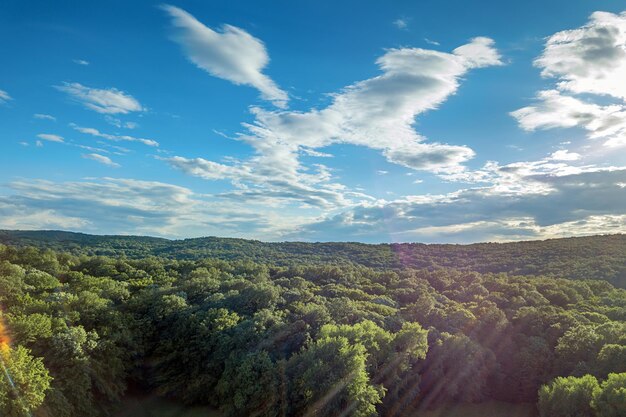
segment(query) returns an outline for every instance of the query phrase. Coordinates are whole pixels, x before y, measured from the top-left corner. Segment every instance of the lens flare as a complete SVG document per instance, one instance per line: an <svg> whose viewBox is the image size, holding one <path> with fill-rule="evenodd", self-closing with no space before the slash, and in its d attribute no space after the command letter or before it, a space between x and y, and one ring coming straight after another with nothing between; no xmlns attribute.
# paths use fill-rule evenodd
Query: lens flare
<svg viewBox="0 0 626 417"><path fill-rule="evenodd" d="M11 343L11 339L8 331L1 316L0 317L0 352L4 353L8 352Z"/></svg>
<svg viewBox="0 0 626 417"><path fill-rule="evenodd" d="M5 359L9 356L10 352L10 345L11 341L8 330L3 321L2 317L0 315L0 366L2 369L2 371L12 390L17 394L16 387L10 372L5 363ZM1 373L0 378L2 378Z"/></svg>
<svg viewBox="0 0 626 417"><path fill-rule="evenodd" d="M11 340L7 329L1 316L0 317L0 366L3 372L11 387L15 389L14 383L8 370L5 364L5 359L9 354L10 350L10 346Z"/></svg>
<svg viewBox="0 0 626 417"><path fill-rule="evenodd" d="M4 377L8 382L12 392L17 400L19 397L19 392L11 374L9 367L6 362L9 357L10 359L12 341L10 335L9 330L3 321L1 309L0 311L0 369L0 382ZM24 414L28 417L32 417L31 413L25 410Z"/></svg>

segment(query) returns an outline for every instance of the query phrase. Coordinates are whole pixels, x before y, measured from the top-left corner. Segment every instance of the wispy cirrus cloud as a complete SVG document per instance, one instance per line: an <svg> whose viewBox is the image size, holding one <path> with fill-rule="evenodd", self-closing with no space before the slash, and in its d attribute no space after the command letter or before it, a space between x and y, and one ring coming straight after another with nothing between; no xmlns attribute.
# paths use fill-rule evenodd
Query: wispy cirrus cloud
<svg viewBox="0 0 626 417"><path fill-rule="evenodd" d="M70 126L80 133L87 134L93 136L103 138L112 141L123 141L136 142L141 143L148 146L157 147L159 146L159 143L155 140L143 138L139 138L127 135L117 135L109 134L101 132L97 129L88 127L82 127L72 123Z"/></svg>
<svg viewBox="0 0 626 417"><path fill-rule="evenodd" d="M82 154L81 156L82 158L92 160L102 164L105 165L116 168L119 168L121 165L112 161L109 157L95 153L91 153L89 154Z"/></svg>
<svg viewBox="0 0 626 417"><path fill-rule="evenodd" d="M511 113L523 129L529 131L549 129L579 127L586 130L589 138L604 138L606 147L626 146L626 12L619 14L603 12L595 12L591 16L587 24L576 29L561 31L549 37L542 54L535 60L535 66L541 68L541 76L555 80L554 88L538 92L534 104L519 109Z"/></svg>
<svg viewBox="0 0 626 417"><path fill-rule="evenodd" d="M74 100L91 110L104 114L126 114L132 112L140 112L145 111L144 107L134 97L123 91L113 88L108 88L102 89L87 87L77 82L71 83L65 82L54 88L67 94Z"/></svg>
<svg viewBox="0 0 626 417"><path fill-rule="evenodd" d="M56 121L56 117L52 116L53 115L37 113L32 116L36 119L45 120Z"/></svg>
<svg viewBox="0 0 626 417"><path fill-rule="evenodd" d="M4 227L25 227L37 229L46 226L55 226L70 230L106 230L111 232L124 234L149 230L152 234L174 222L185 204L192 204L192 192L185 188L163 183L125 179L102 178L86 181L64 182L59 183L45 180L22 180L9 183L7 187L13 193L10 197L0 196L0 223Z"/></svg>
<svg viewBox="0 0 626 417"><path fill-rule="evenodd" d="M130 121L125 122L117 118L110 116L105 116L105 120L110 124L118 128L133 129L137 128L139 125L138 123Z"/></svg>
<svg viewBox="0 0 626 417"><path fill-rule="evenodd" d="M223 25L220 31L216 31L206 26L189 13L182 9L171 5L160 6L171 18L175 31L172 37L184 50L189 60L213 76L227 80L238 85L247 85L255 88L260 92L263 99L270 101L279 107L284 108L289 98L287 93L279 88L275 82L263 72L269 62L269 56L263 42L242 29L231 25Z"/></svg>
<svg viewBox="0 0 626 417"><path fill-rule="evenodd" d="M207 200L205 195L197 194L188 188L161 182L105 177L80 181L56 182L45 180L21 180L6 183L7 193L0 194L0 228L17 229L32 229L53 228L87 232L123 234L147 234L171 237L182 237L210 235L248 237L252 236L273 241L305 220L298 216L283 212L279 214L269 212L259 217L260 206L253 203L244 205L226 200L216 201Z"/></svg>
<svg viewBox="0 0 626 417"><path fill-rule="evenodd" d="M37 134L36 136L41 139L47 141L60 143L64 143L64 138L61 136L55 134L51 134L43 133L41 134Z"/></svg>
<svg viewBox="0 0 626 417"><path fill-rule="evenodd" d="M2 104L12 100L12 98L6 91L2 90L0 90L0 104Z"/></svg>
<svg viewBox="0 0 626 417"><path fill-rule="evenodd" d="M286 173L282 176L276 176L262 171L255 161L234 165L223 164L201 158L187 158L176 156L165 159L169 165L190 175L209 180L230 180L235 186L235 190L215 195L219 198L242 201L253 201L262 202L267 206L281 206L296 202L309 206L326 209L349 206L360 200L373 198L363 193L350 191L340 184L330 182L330 176L325 166L317 164L315 173Z"/></svg>
<svg viewBox="0 0 626 417"><path fill-rule="evenodd" d="M103 153L107 154L111 152L107 150L106 149L94 147L86 145L78 144L73 144L71 145L88 151L89 151L93 153L98 153L102 154Z"/></svg>
<svg viewBox="0 0 626 417"><path fill-rule="evenodd" d="M398 18L392 22L395 27L401 30L405 30L408 29L408 19L404 18Z"/></svg>

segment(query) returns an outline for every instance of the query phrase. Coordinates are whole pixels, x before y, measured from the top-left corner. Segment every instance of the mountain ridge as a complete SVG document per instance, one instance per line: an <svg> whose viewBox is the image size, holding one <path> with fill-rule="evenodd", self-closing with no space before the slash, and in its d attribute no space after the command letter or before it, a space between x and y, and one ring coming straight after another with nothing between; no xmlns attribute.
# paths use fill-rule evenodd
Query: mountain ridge
<svg viewBox="0 0 626 417"><path fill-rule="evenodd" d="M267 242L237 238L208 237L173 240L157 237L125 235L93 235L82 233L59 231L34 231L0 230L0 243L17 247L29 246L78 254L136 258L156 256L182 260L194 260L204 258L213 258L225 260L248 260L278 266L291 266L303 261L319 264L352 264L375 268L409 268L428 269L447 268L484 273L506 273L514 275L543 275L573 279L604 279L621 288L626 288L626 235L620 234L500 243L491 242L467 244L436 244L410 243L372 244L353 242Z"/></svg>

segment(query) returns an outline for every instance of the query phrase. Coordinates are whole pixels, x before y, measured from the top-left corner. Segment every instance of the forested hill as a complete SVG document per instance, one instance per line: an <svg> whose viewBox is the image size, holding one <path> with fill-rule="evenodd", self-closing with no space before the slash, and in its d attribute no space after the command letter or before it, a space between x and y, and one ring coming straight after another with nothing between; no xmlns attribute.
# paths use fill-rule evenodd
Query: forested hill
<svg viewBox="0 0 626 417"><path fill-rule="evenodd" d="M514 275L539 275L561 277L572 279L604 279L619 287L626 288L626 235L612 235L507 243L484 243L465 245L408 243L402 244L322 243L282 242L272 243L240 239L210 237L180 240L138 236L102 236L56 231L5 231L0 231L0 243L18 246L32 246L79 254L111 256L124 256L134 259L156 256L177 259L197 260L208 257L226 260L249 260L268 264L285 265L312 263L357 264L374 268L397 268L408 267L434 269L442 267L486 273L491 272L504 272Z"/></svg>
<svg viewBox="0 0 626 417"><path fill-rule="evenodd" d="M184 260L153 256L139 259L88 255L26 246L0 245L0 417L109 417L165 415L162 411L143 414L132 404L141 399L166 399L196 415L278 417L414 417L440 414L446 407L474 403L507 402L506 408L530 411L524 414L509 411L499 415L531 416L536 401L540 417L626 417L626 292L600 280L570 280L544 276L520 276L462 271L451 268L370 268L353 264L333 265L308 262L318 248L339 248L337 257L383 255L390 246L288 244L310 251L298 263L295 254L278 250L284 245L219 239L172 242L156 239L36 233L22 243L72 247L74 252L86 252L90 244L127 246L147 253L186 250L198 258L202 252L187 244L212 243L223 256L240 248L259 256L279 255L294 265L280 266L259 262L205 258ZM501 254L489 248L513 248L537 264L541 258L540 243L506 245L449 246L449 252L461 259L453 249L473 249L483 259L496 261ZM445 259L445 248L408 244L401 249L421 249L439 263ZM593 257L588 253L580 262L564 248L560 258L588 265ZM595 242L583 239L551 242L558 244ZM80 239L71 244L58 239L64 236ZM604 238L597 238L596 254ZM208 412L195 413L196 405ZM594 271L601 278L599 265Z"/></svg>

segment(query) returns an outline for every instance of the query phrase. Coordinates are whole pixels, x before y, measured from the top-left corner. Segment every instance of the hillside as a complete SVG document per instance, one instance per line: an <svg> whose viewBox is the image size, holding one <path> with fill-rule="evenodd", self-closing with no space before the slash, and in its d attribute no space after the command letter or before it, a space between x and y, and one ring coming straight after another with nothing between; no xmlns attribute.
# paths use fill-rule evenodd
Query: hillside
<svg viewBox="0 0 626 417"><path fill-rule="evenodd" d="M154 256L175 259L197 260L208 257L225 260L248 260L282 266L297 264L303 262L317 264L356 264L373 268L398 268L407 267L433 269L441 267L485 273L508 273L514 275L540 275L578 279L604 279L619 287L626 288L626 235L611 235L506 243L482 243L466 245L406 243L400 244L368 244L348 242L319 243L287 242L270 243L253 240L211 237L177 240L140 236L101 236L59 231L18 231L0 230L0 244L20 246L32 246L77 254L108 256L125 256L132 259Z"/></svg>

